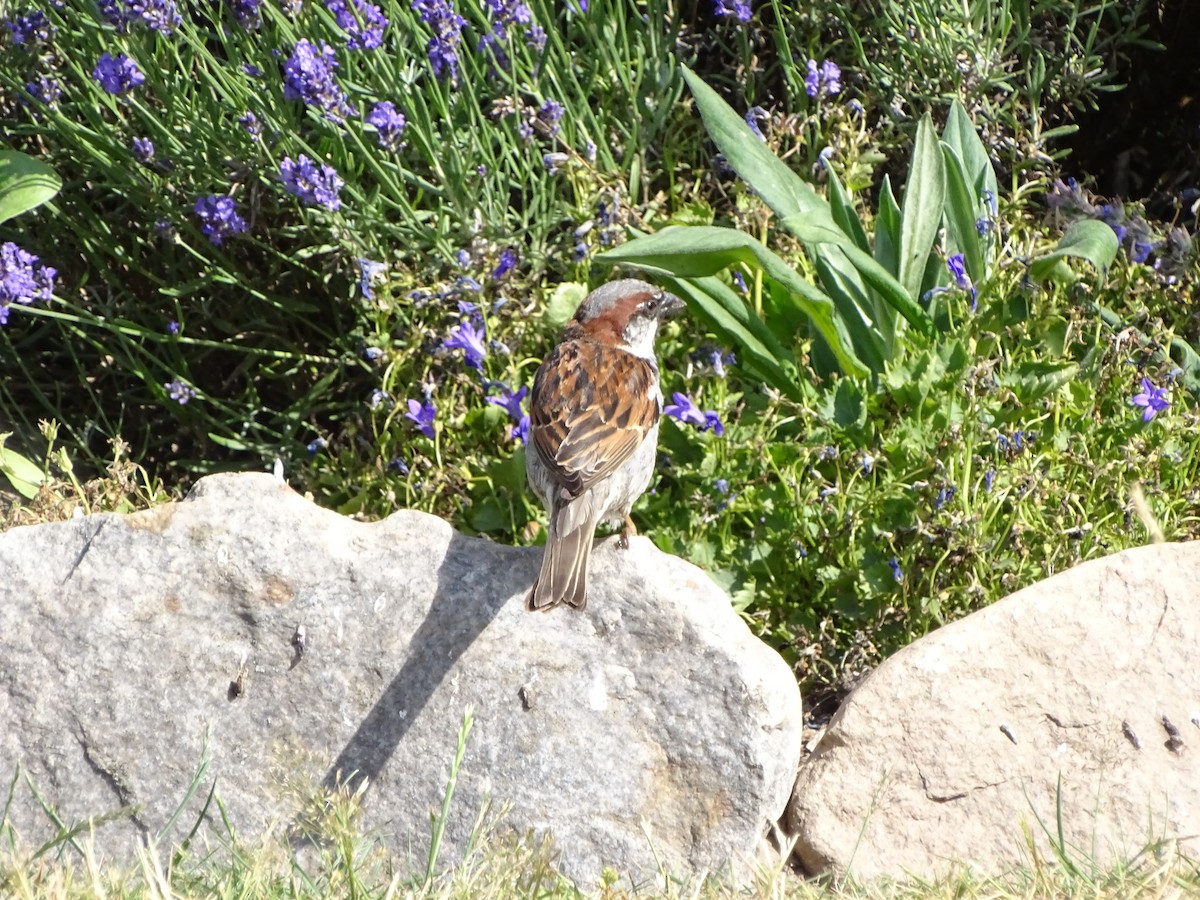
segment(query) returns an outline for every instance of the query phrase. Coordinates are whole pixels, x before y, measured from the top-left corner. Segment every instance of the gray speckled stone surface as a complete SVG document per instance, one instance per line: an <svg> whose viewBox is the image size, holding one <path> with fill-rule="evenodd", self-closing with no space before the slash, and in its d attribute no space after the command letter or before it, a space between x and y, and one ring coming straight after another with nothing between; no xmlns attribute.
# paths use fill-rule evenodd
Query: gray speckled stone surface
<svg viewBox="0 0 1200 900"><path fill-rule="evenodd" d="M589 888L608 865L638 881L658 870L655 855L676 872L696 872L730 863L744 873L787 802L800 753L801 705L796 683L781 658L753 636L703 572L637 539L623 552L610 539L596 549L589 609L531 615L522 606L541 554L462 536L438 518L406 510L369 525L320 509L268 475L220 475L200 480L186 501L129 516L101 515L0 533L0 780L9 785L18 766L67 824L124 808L130 813L97 829L95 843L102 856L120 859L164 828L193 779L208 735L212 761L196 796L163 840L181 840L192 828L213 782L241 839L252 839L268 827L293 828L320 787L366 777L363 825L423 868L432 810L439 807L465 709L475 717L442 851L445 863L457 859L484 800L511 807L501 826L554 834L562 871ZM8 815L23 841L35 846L54 831L22 778ZM213 805L199 835L210 842L225 832ZM305 632L305 653L298 657L292 642L299 624Z"/></svg>

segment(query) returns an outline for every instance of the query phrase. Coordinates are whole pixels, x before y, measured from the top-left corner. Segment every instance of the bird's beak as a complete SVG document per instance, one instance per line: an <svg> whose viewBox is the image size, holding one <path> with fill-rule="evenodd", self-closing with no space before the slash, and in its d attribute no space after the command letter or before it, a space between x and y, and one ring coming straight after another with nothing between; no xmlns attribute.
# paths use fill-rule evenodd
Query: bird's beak
<svg viewBox="0 0 1200 900"><path fill-rule="evenodd" d="M666 319L678 315L683 312L686 308L685 302L673 294L665 292L658 308L658 315L659 319Z"/></svg>

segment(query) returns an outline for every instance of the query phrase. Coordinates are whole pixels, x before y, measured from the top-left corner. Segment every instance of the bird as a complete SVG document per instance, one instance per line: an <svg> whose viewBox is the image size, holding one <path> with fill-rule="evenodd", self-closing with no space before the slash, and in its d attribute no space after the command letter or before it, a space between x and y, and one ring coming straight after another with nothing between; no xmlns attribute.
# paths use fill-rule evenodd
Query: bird
<svg viewBox="0 0 1200 900"><path fill-rule="evenodd" d="M583 611L587 602L587 568L596 527L602 522L625 526L618 545L625 547L637 530L630 516L631 506L648 487L656 462L658 428L663 402L654 344L660 321L684 310L686 304L676 296L638 279L622 279L605 283L588 294L537 371L530 398L530 426L526 460L527 478L548 513L547 539L540 571L526 599L526 609L547 611L561 604Z"/></svg>

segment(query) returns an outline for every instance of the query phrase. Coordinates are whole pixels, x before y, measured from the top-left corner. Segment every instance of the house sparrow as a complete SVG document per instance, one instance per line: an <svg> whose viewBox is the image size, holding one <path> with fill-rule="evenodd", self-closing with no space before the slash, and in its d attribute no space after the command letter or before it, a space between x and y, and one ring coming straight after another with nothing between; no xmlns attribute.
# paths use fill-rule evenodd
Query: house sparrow
<svg viewBox="0 0 1200 900"><path fill-rule="evenodd" d="M636 279L609 282L589 294L536 374L531 397L530 440L526 455L527 477L550 515L541 571L525 601L528 610L548 610L563 602L581 611L586 606L587 567L595 529L600 522L625 523L621 546L637 531L629 515L633 503L646 490L655 467L658 423L663 403L653 345L660 320L685 308L681 299Z"/></svg>

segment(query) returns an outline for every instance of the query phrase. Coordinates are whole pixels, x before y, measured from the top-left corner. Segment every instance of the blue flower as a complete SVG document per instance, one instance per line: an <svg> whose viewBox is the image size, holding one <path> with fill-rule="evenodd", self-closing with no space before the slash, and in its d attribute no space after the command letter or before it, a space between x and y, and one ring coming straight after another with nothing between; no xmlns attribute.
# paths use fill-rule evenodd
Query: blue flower
<svg viewBox="0 0 1200 900"><path fill-rule="evenodd" d="M168 391L170 398L181 405L186 405L190 400L196 396L196 391L179 379L177 378L172 381L164 384L164 388Z"/></svg>
<svg viewBox="0 0 1200 900"><path fill-rule="evenodd" d="M377 388L372 391L368 399L368 405L370 409L374 410L385 404L391 406L391 398L387 391Z"/></svg>
<svg viewBox="0 0 1200 900"><path fill-rule="evenodd" d="M933 502L933 509L940 510L952 500L956 494L956 487L951 484L946 484L941 487Z"/></svg>
<svg viewBox="0 0 1200 900"><path fill-rule="evenodd" d="M746 111L744 119L747 124L756 136L762 140L766 139L758 124L759 118L769 120L769 114L761 106L755 106Z"/></svg>
<svg viewBox="0 0 1200 900"><path fill-rule="evenodd" d="M512 248L506 248L502 253L495 268L491 274L493 280L499 279L508 273L516 266L518 259L516 251Z"/></svg>
<svg viewBox="0 0 1200 900"><path fill-rule="evenodd" d="M717 491L722 494L728 494L729 490L729 484L727 480L719 477L715 482L714 486Z"/></svg>
<svg viewBox="0 0 1200 900"><path fill-rule="evenodd" d="M180 331L180 323L176 320L170 320L167 324L167 332L172 335L178 335Z"/></svg>
<svg viewBox="0 0 1200 900"><path fill-rule="evenodd" d="M227 236L247 231L246 221L236 212L236 205L232 198L226 196L210 195L197 200L193 208L194 212L200 219L202 233L215 245L220 246Z"/></svg>
<svg viewBox="0 0 1200 900"><path fill-rule="evenodd" d="M989 492L992 490L996 474L996 469L990 466L984 477L984 485L985 491Z"/></svg>
<svg viewBox="0 0 1200 900"><path fill-rule="evenodd" d="M335 122L341 122L346 115L353 113L353 109L348 102L345 94L334 79L334 72L338 66L334 49L322 40L319 46L305 39L300 39L296 44L292 53L284 65L284 98L288 100L300 100L306 104L322 111L326 117Z"/></svg>
<svg viewBox="0 0 1200 900"><path fill-rule="evenodd" d="M1143 409L1142 418L1144 422L1149 422L1160 412L1165 411L1170 405L1167 388L1158 388L1147 378L1143 377L1140 382L1141 391L1132 398L1132 404Z"/></svg>
<svg viewBox="0 0 1200 900"><path fill-rule="evenodd" d="M443 341L442 348L446 350L463 350L465 362L470 366L481 371L483 362L487 355L487 348L484 342L485 334L482 328L477 329L471 321L466 321L454 327L447 338Z"/></svg>
<svg viewBox="0 0 1200 900"><path fill-rule="evenodd" d="M262 127L256 115L251 111L247 111L238 120L239 124L252 136L259 136L262 132Z"/></svg>
<svg viewBox="0 0 1200 900"><path fill-rule="evenodd" d="M99 0L98 6L103 17L121 33L125 32L131 22L138 20L159 33L169 36L181 23L182 19L179 13L175 0Z"/></svg>
<svg viewBox="0 0 1200 900"><path fill-rule="evenodd" d="M672 396L673 402L666 405L663 410L666 415L684 423L692 424L704 431L712 430L718 438L724 435L724 425L715 411L701 411L686 394L679 392L674 392Z"/></svg>
<svg viewBox="0 0 1200 900"><path fill-rule="evenodd" d="M132 147L135 157L142 164L147 165L153 160L155 152L153 144L149 138L138 137L133 139Z"/></svg>
<svg viewBox="0 0 1200 900"><path fill-rule="evenodd" d="M7 242L0 246L0 326L7 323L9 305L13 303L27 305L37 300L50 301L57 269L39 264L39 257L29 253L12 242Z"/></svg>
<svg viewBox="0 0 1200 900"><path fill-rule="evenodd" d="M120 95L144 83L145 79L134 60L122 53L115 57L106 52L100 58L93 71L93 79L110 95Z"/></svg>
<svg viewBox="0 0 1200 900"><path fill-rule="evenodd" d="M894 579L897 583L904 581L904 576L901 567L897 558L893 557L888 563L888 565L891 570Z"/></svg>
<svg viewBox="0 0 1200 900"><path fill-rule="evenodd" d="M352 49L377 49L382 43L383 33L389 22L379 7L363 0L327 0L327 7L333 15L337 24L347 35L347 48Z"/></svg>
<svg viewBox="0 0 1200 900"><path fill-rule="evenodd" d="M559 130L559 123L563 116L565 111L562 104L552 99L547 99L542 103L537 112L537 120L552 134Z"/></svg>
<svg viewBox="0 0 1200 900"><path fill-rule="evenodd" d="M52 108L56 107L58 101L61 97L63 92L61 83L56 79L40 75L37 82L30 82L25 85L25 90L34 100Z"/></svg>
<svg viewBox="0 0 1200 900"><path fill-rule="evenodd" d="M964 254L958 253L948 257L946 261L947 268L957 287L961 290L970 292L972 299L971 309L973 313L977 309L978 293L965 270L965 261Z"/></svg>
<svg viewBox="0 0 1200 900"><path fill-rule="evenodd" d="M510 40L510 28L517 25L522 26L526 42L530 47L539 52L544 48L546 37L545 31L534 21L532 13L528 5L520 0L484 0L492 29L479 40L477 47L477 51L490 53L497 67L505 71L510 67L506 48Z"/></svg>
<svg viewBox="0 0 1200 900"><path fill-rule="evenodd" d="M328 441L322 437L318 437L306 445L306 450L309 456L314 456L321 451L328 447Z"/></svg>
<svg viewBox="0 0 1200 900"><path fill-rule="evenodd" d="M827 60L819 64L813 59L809 59L807 63L807 73L805 79L806 91L809 97L814 98L821 96L833 96L839 93L841 89L841 72L839 67L831 61Z"/></svg>
<svg viewBox="0 0 1200 900"><path fill-rule="evenodd" d="M341 205L338 194L344 183L336 171L330 166L322 163L319 170L316 164L302 153L296 161L286 157L281 165L280 173L285 189L307 205L320 205L332 211L338 209Z"/></svg>
<svg viewBox="0 0 1200 900"><path fill-rule="evenodd" d="M436 410L432 400L427 400L423 403L410 398L407 402L408 411L404 416L416 424L418 430L431 439L435 437L434 425Z"/></svg>
<svg viewBox="0 0 1200 900"><path fill-rule="evenodd" d="M569 157L566 153L558 152L551 152L543 155L543 163L548 175L555 175L559 173L564 165L568 162Z"/></svg>
<svg viewBox="0 0 1200 900"><path fill-rule="evenodd" d="M379 145L384 149L390 151L399 151L403 146L401 139L406 127L406 117L397 111L393 103L389 101L380 101L373 108L367 117L367 123L375 128Z"/></svg>

